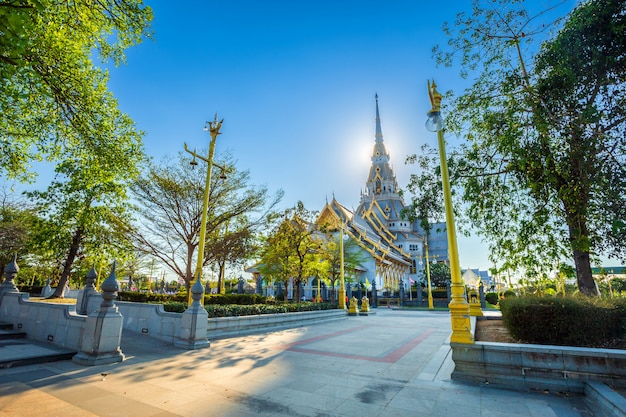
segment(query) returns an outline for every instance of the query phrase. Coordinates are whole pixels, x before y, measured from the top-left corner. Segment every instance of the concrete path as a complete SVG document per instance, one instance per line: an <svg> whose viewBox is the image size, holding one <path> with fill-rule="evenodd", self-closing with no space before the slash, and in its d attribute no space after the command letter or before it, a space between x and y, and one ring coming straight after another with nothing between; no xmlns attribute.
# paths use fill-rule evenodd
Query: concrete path
<svg viewBox="0 0 626 417"><path fill-rule="evenodd" d="M236 417L269 416L302 417L427 416L588 417L594 416L580 397L534 392L519 392L496 389L487 385L477 386L450 381L450 374L453 368L449 349L450 319L446 312L418 312L378 309L376 316L354 317L330 323L263 334L212 341L211 347L195 351L184 351L140 334L124 333L122 348L128 359L120 364L85 367L66 361L0 370L0 416L229 416Z"/></svg>

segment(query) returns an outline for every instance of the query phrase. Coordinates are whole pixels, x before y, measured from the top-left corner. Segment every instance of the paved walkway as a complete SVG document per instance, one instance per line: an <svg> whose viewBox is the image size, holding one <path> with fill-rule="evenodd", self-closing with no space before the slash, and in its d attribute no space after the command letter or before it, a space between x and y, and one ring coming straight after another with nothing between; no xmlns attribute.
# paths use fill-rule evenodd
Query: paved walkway
<svg viewBox="0 0 626 417"><path fill-rule="evenodd" d="M354 317L331 323L256 335L212 341L211 347L202 350L183 351L140 334L124 334L121 347L128 359L120 364L85 367L66 361L0 370L0 416L161 416L230 416L234 417L271 416L300 417L429 416L586 417L593 416L580 397L531 392L518 392L452 382L449 377L453 367L447 342L450 331L450 318L445 312L415 312L378 309L376 316Z"/></svg>

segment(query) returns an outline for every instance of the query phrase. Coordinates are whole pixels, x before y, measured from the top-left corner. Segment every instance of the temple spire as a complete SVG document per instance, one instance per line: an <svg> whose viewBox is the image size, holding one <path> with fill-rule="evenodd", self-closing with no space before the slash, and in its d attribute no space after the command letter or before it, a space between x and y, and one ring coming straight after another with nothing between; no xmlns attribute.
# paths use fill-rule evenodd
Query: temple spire
<svg viewBox="0 0 626 417"><path fill-rule="evenodd" d="M381 142L383 141L383 137L381 125L381 119L380 121L378 102L378 96L376 92L375 96L376 104L376 131L375 138L376 142Z"/></svg>

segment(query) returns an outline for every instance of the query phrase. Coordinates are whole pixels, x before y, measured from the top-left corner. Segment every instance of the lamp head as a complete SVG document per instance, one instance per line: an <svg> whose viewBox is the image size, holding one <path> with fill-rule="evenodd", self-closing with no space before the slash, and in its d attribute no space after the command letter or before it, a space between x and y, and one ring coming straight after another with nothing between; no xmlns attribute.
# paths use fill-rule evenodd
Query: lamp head
<svg viewBox="0 0 626 417"><path fill-rule="evenodd" d="M428 91L431 104L431 110L427 113L428 119L426 123L426 129L432 132L437 132L443 130L443 118L441 117L440 108L441 104L442 96L437 90L435 82L433 80L431 85L430 79L428 82Z"/></svg>
<svg viewBox="0 0 626 417"><path fill-rule="evenodd" d="M432 111L428 113L428 118L425 124L427 130L431 132L438 132L442 130L444 126L444 122L442 117L439 111Z"/></svg>

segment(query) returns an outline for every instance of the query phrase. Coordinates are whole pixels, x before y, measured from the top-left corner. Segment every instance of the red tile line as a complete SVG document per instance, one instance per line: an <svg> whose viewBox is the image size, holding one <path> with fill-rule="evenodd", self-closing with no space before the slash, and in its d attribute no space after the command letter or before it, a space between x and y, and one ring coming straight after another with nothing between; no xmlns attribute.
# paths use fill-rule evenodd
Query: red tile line
<svg viewBox="0 0 626 417"><path fill-rule="evenodd" d="M418 345L435 331L432 329L427 329L421 334L382 357L375 357L340 353L301 348L296 346L308 344L342 335L360 330L370 326L359 326L351 329L340 331L303 340L288 344L277 346L277 349L295 352L313 354L325 356L354 359L374 362L391 363L395 363Z"/></svg>

